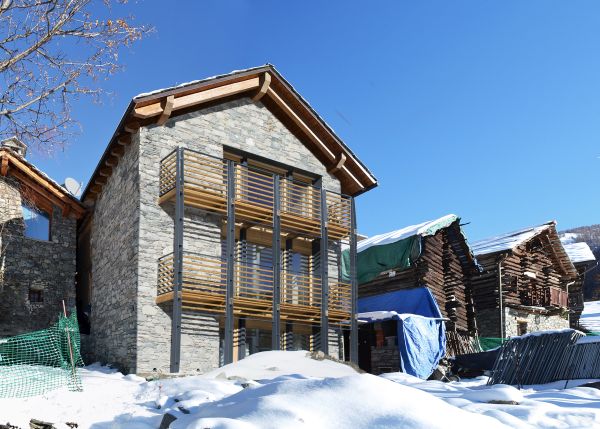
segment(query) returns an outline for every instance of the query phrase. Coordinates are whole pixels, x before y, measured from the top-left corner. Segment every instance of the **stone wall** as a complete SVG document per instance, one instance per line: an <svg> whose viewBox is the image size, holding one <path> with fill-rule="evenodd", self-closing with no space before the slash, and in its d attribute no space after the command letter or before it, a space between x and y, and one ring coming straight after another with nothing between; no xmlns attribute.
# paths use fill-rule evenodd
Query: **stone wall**
<svg viewBox="0 0 600 429"><path fill-rule="evenodd" d="M61 210L56 207L50 217L51 241L31 239L24 236L24 230L21 205L21 196L18 183L12 179L0 178L0 250L0 267L4 267L4 277L0 281L0 337L9 336L46 328L57 321L59 313L62 313L62 301L64 300L68 307L75 307L75 277L76 219L63 218ZM35 303L29 300L29 289L41 290L43 302Z"/></svg>
<svg viewBox="0 0 600 429"><path fill-rule="evenodd" d="M339 181L327 173L325 166L260 103L254 103L248 98L225 103L171 119L163 126L151 126L140 129L140 157L139 172L140 194L139 255L137 306L138 329L137 344L137 372L168 371L169 364L171 323L171 307L155 305L157 278L157 262L159 258L172 252L174 207L170 205L162 207L158 205L160 160L180 146L222 158L224 147L237 149L309 172L324 177L324 186L329 190L340 191ZM182 332L182 347L181 370L185 372L204 372L219 366L219 319L210 315L184 314ZM217 216L186 208L184 238L184 250L220 257L221 249L221 219ZM330 258L337 258L338 247L332 246ZM330 262L331 273L337 273L338 268ZM337 356L338 348L331 346L331 352ZM340 336L333 334L334 339Z"/></svg>
<svg viewBox="0 0 600 429"><path fill-rule="evenodd" d="M565 329L569 329L569 320L558 314L547 314L533 313L508 307L505 310L505 337L518 336L518 326L521 321L527 323L527 332L534 332L548 330Z"/></svg>
<svg viewBox="0 0 600 429"><path fill-rule="evenodd" d="M527 332L533 332L546 330L563 329L569 328L569 321L559 314L550 314L547 312L533 312L507 307L504 308L504 315L505 337L518 336L518 330L519 322L527 322ZM480 336L496 338L500 337L499 323L499 309L485 309L477 313L477 320Z"/></svg>
<svg viewBox="0 0 600 429"><path fill-rule="evenodd" d="M136 321L138 274L139 200L139 139L135 135L131 144L127 147L117 166L113 167L112 174L95 204L92 221L90 243L92 262L90 332L93 350L91 354L95 360L114 364L124 371L136 372L136 352L137 330Z"/></svg>
<svg viewBox="0 0 600 429"><path fill-rule="evenodd" d="M499 338L501 334L500 333L500 309L478 309L476 312L476 318L478 330L478 336L483 337Z"/></svg>

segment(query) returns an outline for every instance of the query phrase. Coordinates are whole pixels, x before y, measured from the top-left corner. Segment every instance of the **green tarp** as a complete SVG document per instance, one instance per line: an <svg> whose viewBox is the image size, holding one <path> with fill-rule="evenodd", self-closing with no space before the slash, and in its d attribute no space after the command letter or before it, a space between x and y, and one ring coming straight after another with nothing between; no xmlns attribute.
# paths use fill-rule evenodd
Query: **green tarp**
<svg viewBox="0 0 600 429"><path fill-rule="evenodd" d="M383 271L394 268L400 271L410 267L420 254L420 236L413 236L408 238L392 243L386 245L370 247L357 255L357 276L359 284L368 282L375 278ZM350 277L349 274L350 258L349 251L347 250L342 253L342 271L344 281L349 281Z"/></svg>
<svg viewBox="0 0 600 429"><path fill-rule="evenodd" d="M482 351L486 351L494 349L499 347L505 342L509 340L507 339L497 338L487 337L479 337L478 340Z"/></svg>
<svg viewBox="0 0 600 429"><path fill-rule="evenodd" d="M411 267L421 254L421 237L435 234L438 230L448 227L454 222L458 221L458 217L454 215L447 215L439 219L408 227L395 231L370 238L359 244L357 259L357 275L358 283L362 284L371 281L383 272L389 270L401 271ZM350 260L349 249L342 251L342 277L344 281L350 281Z"/></svg>

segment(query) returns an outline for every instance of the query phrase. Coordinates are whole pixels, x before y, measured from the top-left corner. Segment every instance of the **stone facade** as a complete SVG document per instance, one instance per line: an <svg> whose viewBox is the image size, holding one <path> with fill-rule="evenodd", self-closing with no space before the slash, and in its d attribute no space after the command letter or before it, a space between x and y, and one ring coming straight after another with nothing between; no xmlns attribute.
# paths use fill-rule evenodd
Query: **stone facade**
<svg viewBox="0 0 600 429"><path fill-rule="evenodd" d="M165 125L142 127L135 136L103 190L94 209L91 241L93 274L92 301L92 332L96 359L115 363L124 369L140 373L169 370L172 306L156 304L158 269L158 259L173 252L174 205L158 205L160 161L179 146L222 158L224 148L234 149L290 166L323 178L324 188L340 192L340 182L327 172L325 167L266 107L247 98L224 103L170 119ZM181 372L205 372L219 366L221 341L219 317L184 311L182 331ZM184 250L217 257L221 256L221 220L220 216L185 207ZM329 264L332 275L338 272L339 246L331 246ZM331 353L337 357L344 349L337 347L342 336L333 330L330 334Z"/></svg>
<svg viewBox="0 0 600 429"><path fill-rule="evenodd" d="M3 268L3 278L0 278L0 337L9 336L46 328L57 321L59 315L62 311L62 300L69 307L75 307L75 282L76 220L63 217L61 209L55 208L50 217L51 236L49 242L25 237L22 210L21 205L22 201L19 183L9 178L0 178L0 272ZM41 292L41 302L30 302L30 289Z"/></svg>
<svg viewBox="0 0 600 429"><path fill-rule="evenodd" d="M92 260L91 286L92 292L90 321L92 337L88 343L92 348L93 352L84 351L96 360L115 364L125 371L135 371L137 332L137 297L140 205L139 200L140 189L139 158L139 139L134 138L117 165L94 206L89 246Z"/></svg>
<svg viewBox="0 0 600 429"><path fill-rule="evenodd" d="M527 333L547 330L566 329L570 328L568 318L564 317L560 314L544 312L533 312L507 307L505 310L505 336L510 337L519 335L519 324L524 324Z"/></svg>
<svg viewBox="0 0 600 429"><path fill-rule="evenodd" d="M504 307L504 330L506 338L519 335L519 324L529 332L560 329L565 329L569 328L569 320L560 314L553 313L546 311L530 311L508 307ZM481 337L487 337L498 338L500 335L500 315L498 309L494 310L486 309L478 313L478 326Z"/></svg>

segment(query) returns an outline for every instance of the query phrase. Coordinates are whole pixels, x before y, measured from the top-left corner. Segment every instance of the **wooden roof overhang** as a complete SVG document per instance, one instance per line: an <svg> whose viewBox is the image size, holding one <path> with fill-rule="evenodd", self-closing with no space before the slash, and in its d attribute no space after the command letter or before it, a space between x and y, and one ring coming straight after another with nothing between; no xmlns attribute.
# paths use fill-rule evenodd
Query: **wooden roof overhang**
<svg viewBox="0 0 600 429"><path fill-rule="evenodd" d="M126 145L131 142L131 135L137 132L140 127L152 124L162 125L170 118L221 103L236 98L249 97L255 102L260 101L300 139L307 147L327 168L330 174L335 175L340 181L343 193L355 196L377 186L377 179L312 108L279 73L271 64L237 72L137 96L130 103L82 196L83 202L90 203L94 201L112 172L112 167L117 165Z"/></svg>
<svg viewBox="0 0 600 429"><path fill-rule="evenodd" d="M4 148L0 148L0 176L5 177L12 177L28 190L28 197L33 199L36 204L41 208L51 213L54 206L59 207L62 211L63 217L71 216L77 219L81 219L86 214L86 209L81 202L62 187L47 176L26 160L9 149Z"/></svg>

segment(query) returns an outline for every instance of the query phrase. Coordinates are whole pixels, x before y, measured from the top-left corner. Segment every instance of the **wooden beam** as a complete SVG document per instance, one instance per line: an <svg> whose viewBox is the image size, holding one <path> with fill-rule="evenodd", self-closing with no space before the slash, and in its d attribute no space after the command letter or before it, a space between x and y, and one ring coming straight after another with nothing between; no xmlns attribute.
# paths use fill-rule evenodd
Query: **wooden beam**
<svg viewBox="0 0 600 429"><path fill-rule="evenodd" d="M122 146L116 146L110 150L110 154L117 157L121 157L124 153L124 147Z"/></svg>
<svg viewBox="0 0 600 429"><path fill-rule="evenodd" d="M124 131L131 134L134 134L138 132L140 128L140 123L136 121L132 121L127 123L124 125Z"/></svg>
<svg viewBox="0 0 600 429"><path fill-rule="evenodd" d="M123 134L117 139L117 143L122 146L126 146L130 144L131 142L131 135L129 134Z"/></svg>
<svg viewBox="0 0 600 429"><path fill-rule="evenodd" d="M105 168L101 168L98 170L98 174L101 176L107 177L111 175L112 173L112 168L110 167L103 167Z"/></svg>
<svg viewBox="0 0 600 429"><path fill-rule="evenodd" d="M287 104L270 86L267 91L267 95L277 104L308 137L321 148L327 157L332 161L336 161L336 157L334 154L325 144L312 130ZM342 165L341 169L360 189L364 189L365 187L349 170L346 165Z"/></svg>
<svg viewBox="0 0 600 429"><path fill-rule="evenodd" d="M91 191L97 194L101 193L102 189L102 186L98 185L94 185L90 187L90 189Z"/></svg>
<svg viewBox="0 0 600 429"><path fill-rule="evenodd" d="M337 158L337 162L336 163L333 167L328 170L328 173L332 174L338 172L344 165L347 159L345 154L344 153L340 153Z"/></svg>
<svg viewBox="0 0 600 429"><path fill-rule="evenodd" d="M331 161L335 161L335 155L312 130L288 105L270 86L267 91L267 93L272 100L279 106L306 135L322 149L325 154Z"/></svg>
<svg viewBox="0 0 600 429"><path fill-rule="evenodd" d="M261 85L257 93L252 97L252 101L257 102L266 94L271 82L271 75L267 72L265 72L261 78Z"/></svg>
<svg viewBox="0 0 600 429"><path fill-rule="evenodd" d="M97 178L94 181L95 184L103 186L104 185L105 185L108 180L108 177L104 176L103 178L102 176Z"/></svg>
<svg viewBox="0 0 600 429"><path fill-rule="evenodd" d="M47 180L47 179L34 171L25 163L16 157L8 155L10 158L10 163L14 165L15 167L11 174L16 177L27 186L32 188L36 186L43 190L61 207L65 204L69 205L76 211L78 215L82 215L86 210L77 203L77 202L67 195L66 191L61 191Z"/></svg>
<svg viewBox="0 0 600 429"><path fill-rule="evenodd" d="M105 161L105 165L111 168L117 166L118 164L119 158L114 156L110 157L108 157Z"/></svg>
<svg viewBox="0 0 600 429"><path fill-rule="evenodd" d="M6 176L8 172L8 158L7 156L3 156L0 168L0 175L2 176Z"/></svg>
<svg viewBox="0 0 600 429"><path fill-rule="evenodd" d="M175 99L174 95L169 95L164 101L164 103L161 103L163 109L157 121L157 125L163 125L166 123L170 116L172 112L174 104L174 99Z"/></svg>
<svg viewBox="0 0 600 429"><path fill-rule="evenodd" d="M242 81L228 84L196 93L182 96L174 99L172 110L173 111L190 107L217 99L233 95L258 88L260 84L259 77L256 77ZM163 107L160 101L144 106L134 108L134 116L143 119L163 114Z"/></svg>

